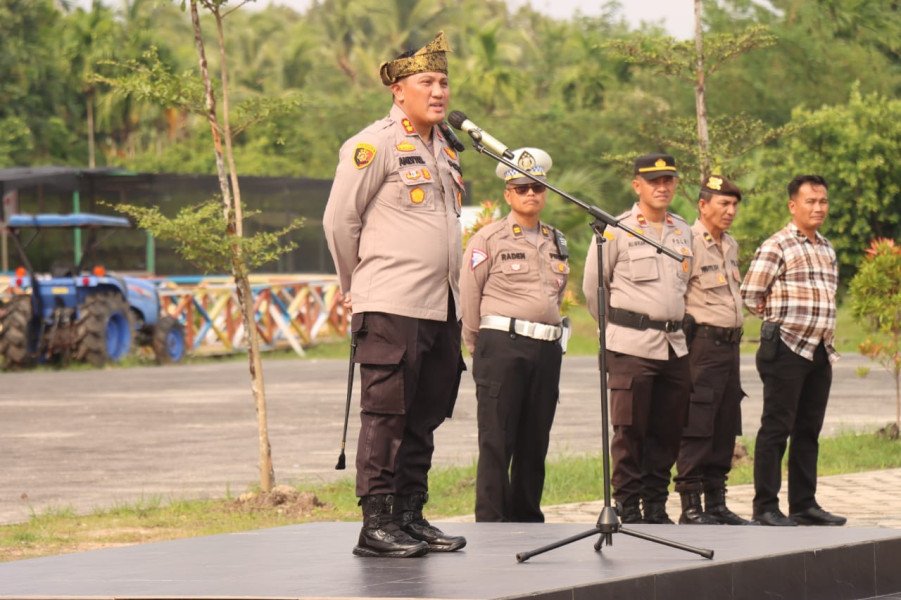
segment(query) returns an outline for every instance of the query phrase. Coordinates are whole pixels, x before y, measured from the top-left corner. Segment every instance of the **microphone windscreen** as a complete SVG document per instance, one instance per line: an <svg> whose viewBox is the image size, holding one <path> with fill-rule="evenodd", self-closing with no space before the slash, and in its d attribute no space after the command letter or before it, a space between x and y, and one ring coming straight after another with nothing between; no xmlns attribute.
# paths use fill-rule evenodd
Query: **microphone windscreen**
<svg viewBox="0 0 901 600"><path fill-rule="evenodd" d="M448 116L448 121L454 128L460 129L464 121L468 119L466 115L459 111L452 111Z"/></svg>

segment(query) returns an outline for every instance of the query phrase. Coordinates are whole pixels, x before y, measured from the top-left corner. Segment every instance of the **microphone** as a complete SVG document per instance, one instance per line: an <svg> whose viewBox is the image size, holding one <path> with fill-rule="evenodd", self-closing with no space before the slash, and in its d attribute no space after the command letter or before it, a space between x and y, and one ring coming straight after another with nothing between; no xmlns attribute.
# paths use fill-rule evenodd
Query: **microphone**
<svg viewBox="0 0 901 600"><path fill-rule="evenodd" d="M504 144L484 131L467 118L465 114L459 111L452 111L448 117L449 123L454 127L469 134L472 139L477 142L508 159L512 159L514 155Z"/></svg>
<svg viewBox="0 0 901 600"><path fill-rule="evenodd" d="M461 152L465 150L465 146L456 135L446 122L442 121L438 123L438 127L451 145L457 152Z"/></svg>

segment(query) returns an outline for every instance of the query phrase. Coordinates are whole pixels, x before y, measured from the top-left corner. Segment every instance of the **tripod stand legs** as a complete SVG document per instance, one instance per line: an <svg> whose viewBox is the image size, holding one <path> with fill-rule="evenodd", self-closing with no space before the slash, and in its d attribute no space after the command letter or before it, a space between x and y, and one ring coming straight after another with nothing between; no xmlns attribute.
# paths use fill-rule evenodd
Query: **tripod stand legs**
<svg viewBox="0 0 901 600"><path fill-rule="evenodd" d="M620 533L696 554L711 560L715 554L713 550L695 547L663 538L621 527L619 520L614 508L606 505L602 510L597 523L594 528L531 551L521 552L516 555L517 562L522 563L532 557L597 534L601 535L594 546L595 551L600 551L604 545L612 546L614 533Z"/></svg>

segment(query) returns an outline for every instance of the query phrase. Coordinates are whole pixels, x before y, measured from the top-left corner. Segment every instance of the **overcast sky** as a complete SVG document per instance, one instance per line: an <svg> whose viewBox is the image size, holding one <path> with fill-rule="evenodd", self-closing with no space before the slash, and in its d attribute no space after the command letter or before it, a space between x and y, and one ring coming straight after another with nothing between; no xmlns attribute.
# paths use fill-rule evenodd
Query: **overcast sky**
<svg viewBox="0 0 901 600"><path fill-rule="evenodd" d="M662 23L673 36L679 39L693 38L694 18L694 0L620 0L623 15L633 28L638 27L642 21L657 24ZM567 19L575 15L577 11L585 16L598 16L602 14L602 7L606 0L505 0L511 9L529 4L535 9L554 18ZM310 5L310 0L258 0L259 4L277 3L291 6L301 11Z"/></svg>

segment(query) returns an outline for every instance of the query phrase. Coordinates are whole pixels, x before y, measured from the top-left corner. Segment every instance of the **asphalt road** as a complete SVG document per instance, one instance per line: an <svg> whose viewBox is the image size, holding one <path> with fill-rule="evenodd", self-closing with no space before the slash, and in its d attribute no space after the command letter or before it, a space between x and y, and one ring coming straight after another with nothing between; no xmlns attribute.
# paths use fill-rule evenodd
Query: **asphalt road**
<svg viewBox="0 0 901 600"><path fill-rule="evenodd" d="M246 362L61 372L0 373L0 524L27 520L32 512L71 508L81 513L141 501L237 495L259 482L257 428ZM278 483L320 482L353 475L358 400L355 396L348 430L347 471L334 471L340 448L346 392L347 360L295 360L264 360L270 441ZM843 429L872 430L895 418L894 386L890 374L860 356L848 355L837 363L824 435ZM595 357L564 357L560 403L551 437L551 455L598 452L601 422L599 379ZM435 464L472 464L477 453L476 402L471 376L465 372L454 417L437 430ZM744 356L742 372L743 384L748 395L743 407L745 434L755 435L761 408L761 387L751 356ZM854 373L859 365L871 366L872 373L863 380Z"/></svg>

